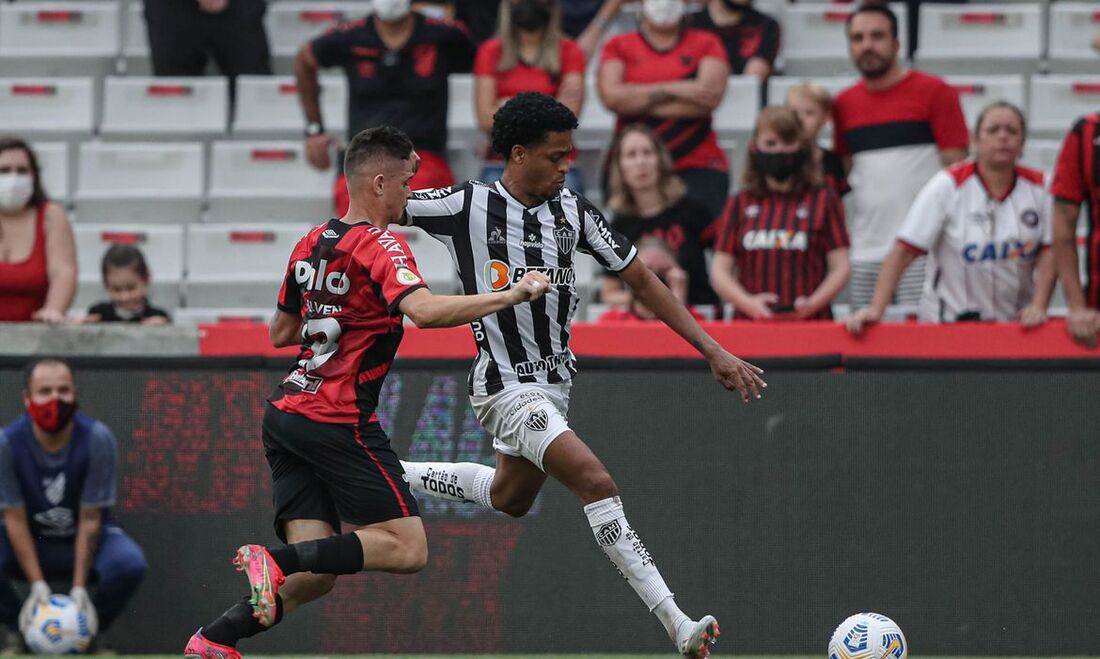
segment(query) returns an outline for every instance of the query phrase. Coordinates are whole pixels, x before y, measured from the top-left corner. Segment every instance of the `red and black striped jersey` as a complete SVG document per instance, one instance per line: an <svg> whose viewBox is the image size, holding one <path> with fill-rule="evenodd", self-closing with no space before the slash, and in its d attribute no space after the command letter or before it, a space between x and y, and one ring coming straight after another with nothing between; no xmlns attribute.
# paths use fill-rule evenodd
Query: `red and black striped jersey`
<svg viewBox="0 0 1100 659"><path fill-rule="evenodd" d="M1057 200L1076 205L1087 204L1089 220L1085 254L1085 271L1087 278L1085 284L1086 302L1090 307L1100 309L1100 232L1097 228L1100 223L1100 153L1100 113L1092 113L1078 120L1065 137L1055 168L1050 194Z"/></svg>
<svg viewBox="0 0 1100 659"><path fill-rule="evenodd" d="M624 67L623 82L641 84L686 80L696 77L701 62L708 58L715 58L727 63L726 52L720 40L712 33L702 30L684 29L676 46L666 51L657 50L638 32L620 34L607 40L601 55L601 63L609 61L621 61ZM712 127L712 117L668 118L649 116L619 116L617 131L629 123L642 122L654 129L673 158L676 170L700 169L730 170L727 157L719 145Z"/></svg>
<svg viewBox="0 0 1100 659"><path fill-rule="evenodd" d="M402 317L398 307L402 299L414 290L425 287L411 252L402 237L364 222L350 224L334 219L313 229L299 241L291 255L278 299L279 310L303 318L302 341L297 364L269 399L280 410L301 415L318 422L363 424L373 421L379 394L403 334Z"/></svg>
<svg viewBox="0 0 1100 659"><path fill-rule="evenodd" d="M797 298L811 295L827 276L827 255L830 251L850 245L842 205L832 190L824 186L818 186L799 198L789 195L773 194L759 199L743 191L734 196L728 205L718 235L717 250L734 257L741 285L751 294L773 292L779 297L778 305L793 305ZM831 315L827 307L816 317L829 319Z"/></svg>

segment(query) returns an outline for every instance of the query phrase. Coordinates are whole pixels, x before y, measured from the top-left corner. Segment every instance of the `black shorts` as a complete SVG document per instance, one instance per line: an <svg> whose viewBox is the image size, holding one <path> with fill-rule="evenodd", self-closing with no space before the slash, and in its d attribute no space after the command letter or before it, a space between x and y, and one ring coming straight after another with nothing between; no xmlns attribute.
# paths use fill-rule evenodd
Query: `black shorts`
<svg viewBox="0 0 1100 659"><path fill-rule="evenodd" d="M386 434L376 422L357 430L353 424L318 423L298 414L284 412L269 404L265 408L262 433L265 452L272 474L276 535L285 542L285 525L287 521L299 519L321 520L329 523L339 533L341 522L362 526L405 517L419 516L418 506L410 491L405 474Z"/></svg>

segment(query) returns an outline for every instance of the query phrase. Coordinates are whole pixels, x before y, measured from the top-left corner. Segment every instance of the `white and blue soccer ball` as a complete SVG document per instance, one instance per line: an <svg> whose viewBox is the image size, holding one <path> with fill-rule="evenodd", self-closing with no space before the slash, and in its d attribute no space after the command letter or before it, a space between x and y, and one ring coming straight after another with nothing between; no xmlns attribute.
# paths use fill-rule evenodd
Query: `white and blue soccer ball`
<svg viewBox="0 0 1100 659"><path fill-rule="evenodd" d="M28 648L34 653L51 655L66 654L82 654L86 652L92 640L92 636L86 616L80 611L75 603L66 595L55 594L50 597L48 601L35 607L29 627L24 632L24 639Z"/></svg>
<svg viewBox="0 0 1100 659"><path fill-rule="evenodd" d="M841 623L834 632L830 641L828 651L829 659L907 659L908 645L902 630L893 620L881 614L866 612L852 615Z"/></svg>

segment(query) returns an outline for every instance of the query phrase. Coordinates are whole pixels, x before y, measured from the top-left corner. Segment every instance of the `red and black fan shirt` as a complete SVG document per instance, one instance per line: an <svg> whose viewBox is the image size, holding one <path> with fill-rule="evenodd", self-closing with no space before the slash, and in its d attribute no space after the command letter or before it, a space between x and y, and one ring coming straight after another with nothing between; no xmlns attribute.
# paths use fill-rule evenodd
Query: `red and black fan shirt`
<svg viewBox="0 0 1100 659"><path fill-rule="evenodd" d="M776 20L752 7L743 8L741 20L733 25L720 26L715 23L706 7L699 11L692 13L689 20L692 27L710 31L720 38L725 48L731 68L731 74L742 75L748 61L753 58L761 58L773 66L778 53L780 42L780 25Z"/></svg>
<svg viewBox="0 0 1100 659"><path fill-rule="evenodd" d="M1097 228L1100 223L1100 113L1092 113L1078 120L1065 137L1055 168L1050 194L1057 200L1075 205L1087 204L1089 222L1085 246L1086 302L1090 307L1100 309L1100 232Z"/></svg>

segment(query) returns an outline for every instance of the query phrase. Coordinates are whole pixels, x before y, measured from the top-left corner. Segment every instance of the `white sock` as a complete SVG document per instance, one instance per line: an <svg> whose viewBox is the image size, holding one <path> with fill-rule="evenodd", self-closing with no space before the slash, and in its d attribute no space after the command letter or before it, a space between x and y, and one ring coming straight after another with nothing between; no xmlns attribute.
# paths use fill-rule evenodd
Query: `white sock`
<svg viewBox="0 0 1100 659"><path fill-rule="evenodd" d="M639 537L626 520L620 498L616 496L586 505L584 509L597 542L619 572L627 581L650 611L658 617L672 641L677 641L677 629L682 622L689 619L675 604L673 596L656 567L655 563Z"/></svg>
<svg viewBox="0 0 1100 659"><path fill-rule="evenodd" d="M400 461L406 473L411 490L415 493L450 501L476 503L492 509L490 491L495 475L495 469L478 463L412 462Z"/></svg>

